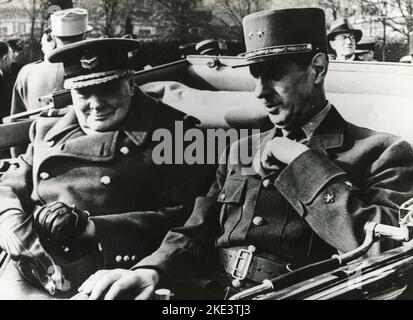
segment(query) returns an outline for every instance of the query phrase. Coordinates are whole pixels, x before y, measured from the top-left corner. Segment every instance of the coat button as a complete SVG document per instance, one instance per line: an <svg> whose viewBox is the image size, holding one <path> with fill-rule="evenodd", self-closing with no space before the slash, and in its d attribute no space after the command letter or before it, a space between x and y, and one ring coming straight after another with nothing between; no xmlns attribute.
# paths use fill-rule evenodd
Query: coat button
<svg viewBox="0 0 413 320"><path fill-rule="evenodd" d="M220 196L221 201L222 200L225 200L226 196L225 193L222 193Z"/></svg>
<svg viewBox="0 0 413 320"><path fill-rule="evenodd" d="M137 258L134 254L131 258L132 261L136 261L137 259Z"/></svg>
<svg viewBox="0 0 413 320"><path fill-rule="evenodd" d="M129 262L130 260L130 259L129 255L125 255L123 258L124 263L125 262Z"/></svg>
<svg viewBox="0 0 413 320"><path fill-rule="evenodd" d="M268 179L264 179L266 180L263 180L262 184L264 188L268 188L270 185L270 180Z"/></svg>
<svg viewBox="0 0 413 320"><path fill-rule="evenodd" d="M256 251L256 247L253 245L249 245L248 247L248 251L251 251L249 252L254 253Z"/></svg>
<svg viewBox="0 0 413 320"><path fill-rule="evenodd" d="M116 261L118 263L122 262L122 256L118 255L118 257L117 255L115 259Z"/></svg>
<svg viewBox="0 0 413 320"><path fill-rule="evenodd" d="M101 180L100 180L103 185L109 185L111 182L111 180L109 176L105 176L101 177Z"/></svg>
<svg viewBox="0 0 413 320"><path fill-rule="evenodd" d="M43 173L40 173L40 178L43 180L48 180L50 177L49 173L45 172L41 172Z"/></svg>
<svg viewBox="0 0 413 320"><path fill-rule="evenodd" d="M53 147L55 145L55 141L53 140L49 140L51 141L47 141L47 144L49 147Z"/></svg>
<svg viewBox="0 0 413 320"><path fill-rule="evenodd" d="M233 284L231 285L235 288L240 288L242 285L241 281L238 279L234 279L231 284Z"/></svg>
<svg viewBox="0 0 413 320"><path fill-rule="evenodd" d="M258 216L257 216L253 218L253 221L252 221L255 226L260 226L264 223L264 219L262 217Z"/></svg>
<svg viewBox="0 0 413 320"><path fill-rule="evenodd" d="M125 146L121 148L120 151L123 155L128 155L130 151L128 147Z"/></svg>

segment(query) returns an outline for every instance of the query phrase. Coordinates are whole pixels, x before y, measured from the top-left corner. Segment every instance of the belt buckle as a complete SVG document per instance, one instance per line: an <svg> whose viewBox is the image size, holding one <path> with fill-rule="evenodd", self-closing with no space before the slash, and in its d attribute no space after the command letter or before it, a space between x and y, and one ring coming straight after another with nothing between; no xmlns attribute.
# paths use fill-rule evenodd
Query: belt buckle
<svg viewBox="0 0 413 320"><path fill-rule="evenodd" d="M247 249L239 249L237 255L236 259L233 265L231 272L231 276L235 279L241 281L245 279L247 275L252 261L254 250L253 250L249 248Z"/></svg>

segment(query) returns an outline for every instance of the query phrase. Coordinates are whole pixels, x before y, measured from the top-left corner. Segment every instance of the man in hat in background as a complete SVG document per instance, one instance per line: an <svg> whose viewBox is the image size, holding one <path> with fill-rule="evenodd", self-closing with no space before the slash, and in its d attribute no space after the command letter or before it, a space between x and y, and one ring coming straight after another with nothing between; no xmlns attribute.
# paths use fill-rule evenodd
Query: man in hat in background
<svg viewBox="0 0 413 320"><path fill-rule="evenodd" d="M212 39L208 39L197 43L195 46L196 53L200 55L217 55L215 56L221 55L221 51L220 49L219 42L216 40Z"/></svg>
<svg viewBox="0 0 413 320"><path fill-rule="evenodd" d="M355 55L356 45L362 37L362 31L358 29L354 29L350 23L344 19L341 18L334 21L331 25L330 31L327 38L331 47L335 52L335 60L342 61L359 61L358 57Z"/></svg>
<svg viewBox="0 0 413 320"><path fill-rule="evenodd" d="M170 231L157 251L141 261L131 270L105 270L95 274L82 285L78 298L96 299L101 297L112 299L127 293L140 299L149 298L158 286L170 287L179 298L205 298L217 293L218 283L229 292L239 290L289 272L299 267L355 249L362 244L364 237L363 227L368 220L396 226L399 206L413 196L413 150L411 144L391 135L376 132L347 123L325 97L324 82L328 69L327 47L324 10L316 8L302 8L259 12L244 17L243 24L247 52L244 57L256 84L255 95L262 101L274 126L270 131L241 140L231 146L227 162L220 165L215 181L206 197L198 197L193 213L184 226ZM374 246L370 255L396 246L393 241L385 241ZM248 165L242 164L239 157L244 152L252 152L254 160ZM238 258L252 256L251 264L240 267ZM224 297L222 291L213 298ZM240 274L245 271L245 280Z"/></svg>
<svg viewBox="0 0 413 320"><path fill-rule="evenodd" d="M64 72L62 64L53 64L44 59L44 61L40 61L29 64L23 67L18 76L14 87L10 114L13 115L32 109L43 107L39 99L41 97L57 91L63 90ZM92 27L88 23L88 13L86 9L76 8L72 8L55 12L51 16L51 21L50 30L46 30L42 40L42 50L48 52L53 49L82 40L86 37L87 32L91 31ZM20 147L12 148L12 156L16 157L25 151L26 146Z"/></svg>
<svg viewBox="0 0 413 320"><path fill-rule="evenodd" d="M365 38L367 39L362 39L357 45L355 53L357 58L361 61L374 61L374 55L376 43L374 39Z"/></svg>
<svg viewBox="0 0 413 320"><path fill-rule="evenodd" d="M51 63L62 63L65 71L64 89L71 89L73 106L63 118L40 118L33 123L30 132L31 143L26 153L18 158L16 163L0 178L0 245L12 261L6 264L0 278L0 299L46 299L50 297L44 289L58 298L72 296L75 290L87 277L98 269L119 267L128 268L157 248L169 229L184 222L192 210L194 197L206 193L214 176L215 167L183 164L157 164L152 155L159 142L154 140L152 133L158 129L174 131L176 121L182 122L184 129L192 128L194 124L190 117L147 96L135 84L128 54L139 47L139 41L128 39L93 39L69 44L53 51L48 58Z"/></svg>
<svg viewBox="0 0 413 320"><path fill-rule="evenodd" d="M15 82L18 74L23 66L21 62L23 49L23 44L21 40L17 39L11 39L7 41L7 42L10 47L12 51L12 62L10 70L8 77L11 84L12 89L13 87Z"/></svg>

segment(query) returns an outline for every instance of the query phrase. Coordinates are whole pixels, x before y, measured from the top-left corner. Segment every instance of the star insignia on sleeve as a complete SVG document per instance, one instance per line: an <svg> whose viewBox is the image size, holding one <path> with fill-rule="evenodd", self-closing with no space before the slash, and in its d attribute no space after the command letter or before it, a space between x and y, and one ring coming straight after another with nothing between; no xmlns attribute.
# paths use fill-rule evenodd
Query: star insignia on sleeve
<svg viewBox="0 0 413 320"><path fill-rule="evenodd" d="M261 29L259 29L257 33L257 34L259 37L263 37L265 32Z"/></svg>
<svg viewBox="0 0 413 320"><path fill-rule="evenodd" d="M333 194L328 193L326 196L324 196L325 201L327 204L334 203L335 195Z"/></svg>
<svg viewBox="0 0 413 320"><path fill-rule="evenodd" d="M254 35L252 32L249 32L248 36L250 40L251 39L252 39Z"/></svg>

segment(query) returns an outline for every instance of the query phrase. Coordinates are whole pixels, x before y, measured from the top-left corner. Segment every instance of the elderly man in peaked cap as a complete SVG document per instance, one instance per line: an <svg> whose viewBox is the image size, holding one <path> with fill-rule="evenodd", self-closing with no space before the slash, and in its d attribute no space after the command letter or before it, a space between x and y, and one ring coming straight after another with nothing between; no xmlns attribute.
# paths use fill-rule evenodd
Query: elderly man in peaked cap
<svg viewBox="0 0 413 320"><path fill-rule="evenodd" d="M361 61L355 54L356 48L356 44L359 42L363 35L361 30L353 28L353 26L346 20L341 18L334 21L331 26L329 34L327 36L330 45L335 52L335 60L342 61Z"/></svg>
<svg viewBox="0 0 413 320"><path fill-rule="evenodd" d="M324 11L316 8L295 8L255 13L245 17L243 23L247 52L244 57L256 84L255 94L265 106L274 128L269 131L240 140L230 147L228 161L218 167L217 178L206 197L197 198L193 213L184 226L170 231L157 251L141 261L130 270L108 270L97 273L80 287L83 297L113 299L129 292L131 296L143 299L151 297L157 287L168 286L179 298L223 298L225 292L234 292L287 273L302 266L329 258L334 254L347 252L360 246L364 239L363 226L369 221L393 225L397 224L398 207L413 195L413 150L411 144L397 137L359 127L345 121L325 96L324 82L328 69L327 47ZM254 145L259 147L252 149L254 160L248 165L241 165L240 152L249 152ZM393 247L395 243L389 240L376 245L369 253L374 254Z"/></svg>
<svg viewBox="0 0 413 320"><path fill-rule="evenodd" d="M101 268L130 267L157 248L170 227L182 224L192 211L194 197L206 193L214 175L214 168L176 164L172 165L158 165L151 154L158 142L152 140L152 133L159 128L174 131L176 121L182 121L183 129L194 127L192 118L145 95L134 83L134 73L129 66L128 53L139 47L139 41L127 39L94 39L67 45L52 52L48 58L51 63L63 63L65 72L64 87L71 90L73 106L63 118L41 118L34 122L30 131L31 143L27 151L0 179L0 247L8 253L10 260L0 277L0 298L12 299L29 298L41 299L50 297L42 287L58 298L71 296L80 284L91 274Z"/></svg>

